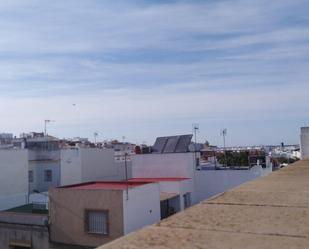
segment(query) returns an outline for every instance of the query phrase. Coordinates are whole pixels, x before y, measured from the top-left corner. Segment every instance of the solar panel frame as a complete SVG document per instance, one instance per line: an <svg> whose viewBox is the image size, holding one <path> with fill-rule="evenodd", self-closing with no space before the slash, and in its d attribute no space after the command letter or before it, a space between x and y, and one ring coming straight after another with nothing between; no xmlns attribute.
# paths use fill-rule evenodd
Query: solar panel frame
<svg viewBox="0 0 309 249"><path fill-rule="evenodd" d="M188 148L191 142L193 135L189 134L191 135L181 135L179 139L178 143L176 147L175 152L180 153L188 152Z"/></svg>
<svg viewBox="0 0 309 249"><path fill-rule="evenodd" d="M155 142L155 143L152 147L152 151L155 153L163 153L164 149L168 139L168 137L158 137Z"/></svg>
<svg viewBox="0 0 309 249"><path fill-rule="evenodd" d="M178 143L180 136L172 136L168 137L168 139L164 149L163 153L174 153L176 149L176 147Z"/></svg>

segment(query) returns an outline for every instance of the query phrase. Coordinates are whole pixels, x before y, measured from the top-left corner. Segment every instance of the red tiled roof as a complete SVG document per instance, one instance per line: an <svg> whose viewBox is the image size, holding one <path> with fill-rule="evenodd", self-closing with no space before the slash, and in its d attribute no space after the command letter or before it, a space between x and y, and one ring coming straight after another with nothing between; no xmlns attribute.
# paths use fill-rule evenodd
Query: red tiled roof
<svg viewBox="0 0 309 249"><path fill-rule="evenodd" d="M92 182L79 184L67 186L60 187L62 188L73 189L93 190L97 189L108 190L125 190L127 187L131 188L141 186L149 183L151 182L127 182L123 181L115 182L111 182L105 181L107 182Z"/></svg>
<svg viewBox="0 0 309 249"><path fill-rule="evenodd" d="M191 178L132 178L127 181L134 183L147 182L149 183L154 182L169 182L167 181L173 182L182 181L190 179Z"/></svg>

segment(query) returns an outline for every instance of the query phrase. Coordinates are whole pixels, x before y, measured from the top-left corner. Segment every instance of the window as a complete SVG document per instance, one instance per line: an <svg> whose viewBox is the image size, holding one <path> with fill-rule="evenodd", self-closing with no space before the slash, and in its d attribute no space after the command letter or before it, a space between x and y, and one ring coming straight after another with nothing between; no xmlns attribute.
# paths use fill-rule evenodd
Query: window
<svg viewBox="0 0 309 249"><path fill-rule="evenodd" d="M191 193L187 193L183 195L184 201L184 208L187 208L191 206Z"/></svg>
<svg viewBox="0 0 309 249"><path fill-rule="evenodd" d="M28 172L28 180L31 184L32 183L34 179L33 176L33 171L31 170L29 171Z"/></svg>
<svg viewBox="0 0 309 249"><path fill-rule="evenodd" d="M51 182L52 180L52 170L45 170L44 181L47 182Z"/></svg>
<svg viewBox="0 0 309 249"><path fill-rule="evenodd" d="M100 211L90 210L86 210L86 231L89 233L103 235L108 235L108 212L106 211Z"/></svg>

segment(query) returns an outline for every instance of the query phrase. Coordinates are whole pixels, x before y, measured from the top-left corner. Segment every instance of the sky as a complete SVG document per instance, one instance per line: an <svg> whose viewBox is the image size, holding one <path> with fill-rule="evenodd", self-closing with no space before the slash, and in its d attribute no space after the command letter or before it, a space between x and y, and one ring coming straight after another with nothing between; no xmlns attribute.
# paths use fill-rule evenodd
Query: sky
<svg viewBox="0 0 309 249"><path fill-rule="evenodd" d="M199 124L198 141L207 141L222 147L221 129L227 128L227 145L290 144L299 142L299 128L309 124L309 2L305 0L221 0L173 0L109 0L1 0L0 7L0 132L9 132L18 135L23 132L43 131L45 118L56 121L48 124L48 133L60 137L93 137L94 131L99 133L98 140L112 139L127 140L131 142L152 144L157 136L185 134L192 133L192 124Z"/></svg>

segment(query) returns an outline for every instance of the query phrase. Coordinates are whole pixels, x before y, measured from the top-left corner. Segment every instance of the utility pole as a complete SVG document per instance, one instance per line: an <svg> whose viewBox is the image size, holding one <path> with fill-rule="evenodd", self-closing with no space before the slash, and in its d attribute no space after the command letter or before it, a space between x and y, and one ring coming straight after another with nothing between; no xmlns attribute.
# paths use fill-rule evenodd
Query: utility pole
<svg viewBox="0 0 309 249"><path fill-rule="evenodd" d="M193 124L194 140L194 153L195 163L195 167L196 169L198 165L197 164L197 156L196 152L197 138L197 133L199 129L199 124Z"/></svg>
<svg viewBox="0 0 309 249"><path fill-rule="evenodd" d="M227 162L226 147L226 142L225 138L227 134L227 130L225 127L223 130L222 128L221 134L223 137L224 152L225 162L225 167L227 167Z"/></svg>
<svg viewBox="0 0 309 249"><path fill-rule="evenodd" d="M128 153L125 153L124 158L125 156L125 172L126 186L126 199L129 200L128 187L129 187L128 184L128 174L127 163L127 159Z"/></svg>

